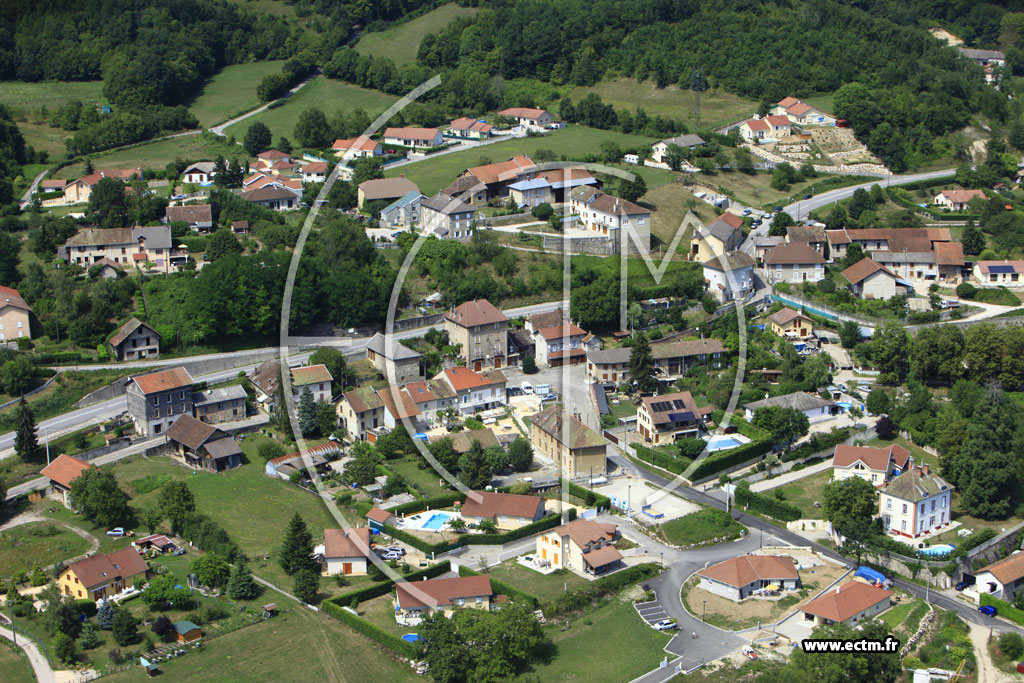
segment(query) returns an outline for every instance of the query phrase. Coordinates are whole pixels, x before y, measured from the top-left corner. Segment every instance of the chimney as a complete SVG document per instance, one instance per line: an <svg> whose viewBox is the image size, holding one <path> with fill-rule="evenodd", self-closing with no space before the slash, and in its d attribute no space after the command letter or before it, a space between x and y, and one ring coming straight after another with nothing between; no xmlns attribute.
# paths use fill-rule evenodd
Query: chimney
<svg viewBox="0 0 1024 683"><path fill-rule="evenodd" d="M838 585L835 590L836 594L838 595L840 592L840 588Z"/></svg>
<svg viewBox="0 0 1024 683"><path fill-rule="evenodd" d="M923 464L922 468L925 475L929 475L930 473L930 466L927 464Z"/></svg>
<svg viewBox="0 0 1024 683"><path fill-rule="evenodd" d="M919 477L923 475L922 466L919 465L917 466L916 467L917 474Z"/></svg>

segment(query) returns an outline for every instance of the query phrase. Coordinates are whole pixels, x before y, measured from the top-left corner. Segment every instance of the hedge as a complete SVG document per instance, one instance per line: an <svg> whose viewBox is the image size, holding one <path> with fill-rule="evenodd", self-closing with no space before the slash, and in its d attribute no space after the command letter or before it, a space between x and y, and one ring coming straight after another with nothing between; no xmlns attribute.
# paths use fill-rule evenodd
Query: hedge
<svg viewBox="0 0 1024 683"><path fill-rule="evenodd" d="M847 426L843 428L834 429L826 433L815 433L805 442L793 450L783 453L780 459L785 462L807 457L819 452L836 446L850 437L851 431Z"/></svg>
<svg viewBox="0 0 1024 683"><path fill-rule="evenodd" d="M352 591L326 600L324 604L332 603L336 606L349 606L354 597L361 603L374 598L389 594L395 583L389 580L383 582ZM447 560L443 560L431 567L408 574L403 578L407 581L414 581L436 577L449 571L451 563Z"/></svg>
<svg viewBox="0 0 1024 683"><path fill-rule="evenodd" d="M431 544L416 536L407 532L388 525L382 526L385 533L414 547L427 554L434 553L441 553L467 545L501 545L552 528L561 524L561 515L551 515L531 524L504 533L488 534L465 534L455 541ZM576 516L576 509L569 509L568 516L571 522Z"/></svg>
<svg viewBox="0 0 1024 683"><path fill-rule="evenodd" d="M529 605L531 609L535 609L539 602L537 597L492 577L489 577L492 588L496 595L506 594L510 600ZM459 576L475 576L482 574L465 566L459 566Z"/></svg>
<svg viewBox="0 0 1024 683"><path fill-rule="evenodd" d="M397 636L387 632L366 620L349 612L341 607L327 600L323 605L324 612L344 623L387 648L409 659L417 659L420 650L412 643L408 642Z"/></svg>
<svg viewBox="0 0 1024 683"><path fill-rule="evenodd" d="M583 487L572 482L567 479L562 479L562 483L563 489L572 495L582 499L587 506L605 509L610 509L611 505L611 501L608 497Z"/></svg>
<svg viewBox="0 0 1024 683"><path fill-rule="evenodd" d="M31 359L35 364L40 365L67 363L78 363L87 360L83 355L77 352L57 352L55 353L41 353L32 355Z"/></svg>
<svg viewBox="0 0 1024 683"><path fill-rule="evenodd" d="M996 608L999 616L1002 616L1018 624L1024 625L1024 611L1015 607L1010 603L994 597L987 593L980 593L980 602L982 606L988 605Z"/></svg>
<svg viewBox="0 0 1024 683"><path fill-rule="evenodd" d="M802 517L801 509L791 504L780 501L772 497L760 495L751 491L746 487L737 486L735 496L736 505L744 507L751 511L758 512L782 521L796 521Z"/></svg>
<svg viewBox="0 0 1024 683"><path fill-rule="evenodd" d="M704 477L712 476L726 469L749 461L766 454L772 450L773 445L770 439L752 441L732 449L721 452L721 455L711 454L698 465L690 477L690 481L696 481Z"/></svg>

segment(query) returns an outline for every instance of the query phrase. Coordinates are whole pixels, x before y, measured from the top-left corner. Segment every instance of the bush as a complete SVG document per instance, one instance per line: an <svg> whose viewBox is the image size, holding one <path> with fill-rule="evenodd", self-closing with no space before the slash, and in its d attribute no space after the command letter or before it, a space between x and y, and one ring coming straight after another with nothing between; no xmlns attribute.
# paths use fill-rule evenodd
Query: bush
<svg viewBox="0 0 1024 683"><path fill-rule="evenodd" d="M646 462L666 470L675 474L682 474L692 462L692 460L679 458L679 457L667 454L663 450L654 449L638 444L632 444L637 458L642 461Z"/></svg>
<svg viewBox="0 0 1024 683"><path fill-rule="evenodd" d="M1000 635L998 642L999 649L1006 655L1014 660L1019 659L1024 652L1024 640L1019 634L1009 631Z"/></svg>
<svg viewBox="0 0 1024 683"><path fill-rule="evenodd" d="M957 286L956 291L957 296L964 299L973 299L977 293L978 289L972 284L968 282L964 282Z"/></svg>
<svg viewBox="0 0 1024 683"><path fill-rule="evenodd" d="M980 604L983 606L988 605L996 608L998 615L1006 618L1018 624L1024 625L1024 611L1017 609L1007 602L994 597L987 593L980 593Z"/></svg>
<svg viewBox="0 0 1024 683"><path fill-rule="evenodd" d="M697 482L703 479L709 478L728 468L754 460L766 454L772 450L773 445L770 439L763 439L749 442L740 446L721 452L721 455L711 454L697 466L691 476L691 482Z"/></svg>
<svg viewBox="0 0 1024 683"><path fill-rule="evenodd" d="M737 485L735 496L736 505L783 521L796 521L802 517L801 509L791 504L752 492L749 486Z"/></svg>
<svg viewBox="0 0 1024 683"><path fill-rule="evenodd" d="M563 489L572 495L582 499L587 506L605 509L609 509L611 505L610 499L606 496L599 494L563 478L562 483Z"/></svg>

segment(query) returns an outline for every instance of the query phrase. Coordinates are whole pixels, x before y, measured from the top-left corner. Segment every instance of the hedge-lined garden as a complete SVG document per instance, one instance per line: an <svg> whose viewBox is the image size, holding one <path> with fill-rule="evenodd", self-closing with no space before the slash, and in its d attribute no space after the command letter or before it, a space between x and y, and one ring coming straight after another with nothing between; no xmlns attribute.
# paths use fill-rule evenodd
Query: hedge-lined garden
<svg viewBox="0 0 1024 683"><path fill-rule="evenodd" d="M697 465L689 478L692 483L715 475L731 467L740 465L756 459L769 453L774 448L770 439L752 441L732 449L711 454Z"/></svg>
<svg viewBox="0 0 1024 683"><path fill-rule="evenodd" d="M509 584L494 578L490 576L490 582L494 595L506 595L512 602L521 602L527 605L532 609L536 608L539 602L537 597L524 591L517 589ZM459 570L459 576L463 577L480 575L481 573L464 566L460 565Z"/></svg>
<svg viewBox="0 0 1024 683"><path fill-rule="evenodd" d="M794 505L780 501L772 497L764 496L751 491L747 482L742 482L736 486L735 499L736 505L750 511L766 515L782 521L795 521L801 518L802 512L800 508Z"/></svg>
<svg viewBox="0 0 1024 683"><path fill-rule="evenodd" d="M393 537L414 547L428 555L432 553L441 553L468 545L500 545L532 535L555 527L562 523L560 515L554 514L528 525L504 533L486 534L465 534L453 541L444 541L433 544L413 534L389 525L383 525L384 533ZM576 509L570 509L567 514L568 520L572 522L576 517Z"/></svg>

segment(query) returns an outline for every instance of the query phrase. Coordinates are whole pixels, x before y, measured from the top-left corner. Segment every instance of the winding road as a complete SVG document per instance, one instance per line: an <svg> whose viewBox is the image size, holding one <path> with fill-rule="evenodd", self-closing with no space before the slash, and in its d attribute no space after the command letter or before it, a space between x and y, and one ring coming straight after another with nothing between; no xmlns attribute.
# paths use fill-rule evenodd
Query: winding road
<svg viewBox="0 0 1024 683"><path fill-rule="evenodd" d="M296 85L281 97L232 119L207 129L211 132L220 136L226 136L225 129L229 127L261 112L265 110L272 104L280 100L289 98L310 82L321 73L317 68L312 74ZM244 144L240 141L237 141L239 145Z"/></svg>

